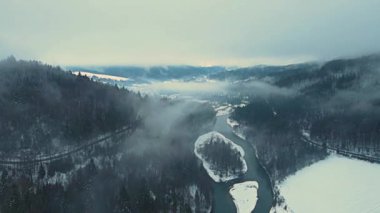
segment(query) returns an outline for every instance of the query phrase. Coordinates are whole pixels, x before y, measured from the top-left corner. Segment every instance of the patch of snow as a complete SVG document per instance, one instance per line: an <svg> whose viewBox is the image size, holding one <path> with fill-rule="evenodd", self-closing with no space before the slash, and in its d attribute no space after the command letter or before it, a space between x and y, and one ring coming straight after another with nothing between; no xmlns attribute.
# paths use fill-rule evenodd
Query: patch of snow
<svg viewBox="0 0 380 213"><path fill-rule="evenodd" d="M297 172L295 175L290 176L283 182L279 185L280 193L284 197L287 204L296 212L318 213L322 212L326 213L330 212L339 213L374 212L380 212L380 200L378 194L380 190L380 165L360 160L348 158L336 155L332 155L326 159L318 162Z"/></svg>
<svg viewBox="0 0 380 213"><path fill-rule="evenodd" d="M246 182L238 183L233 185L229 192L231 195L237 209L237 213L251 213L254 209L256 205L257 199L258 201L257 195L257 191L259 186L257 181L247 181Z"/></svg>
<svg viewBox="0 0 380 213"><path fill-rule="evenodd" d="M240 108L247 106L246 105L245 103L242 103L234 105L234 109L235 108L241 107Z"/></svg>
<svg viewBox="0 0 380 213"><path fill-rule="evenodd" d="M189 186L188 187L190 196L188 202L190 206L191 210L192 213L200 212L209 213L211 212L212 208L211 204L207 202L207 200L205 196L200 191L197 185L193 184ZM197 204L198 202L198 206Z"/></svg>
<svg viewBox="0 0 380 213"><path fill-rule="evenodd" d="M116 76L104 74L98 74L89 72L81 71L74 71L73 74L78 75L79 75L80 72L82 74L80 75L87 76L89 78L98 77L96 78L107 79L119 81L126 81L130 80L128 78Z"/></svg>
<svg viewBox="0 0 380 213"><path fill-rule="evenodd" d="M56 172L53 177L49 178L47 178L46 182L51 185L56 184L62 184L65 188L69 183L70 179L70 175L64 174L66 173Z"/></svg>
<svg viewBox="0 0 380 213"><path fill-rule="evenodd" d="M243 140L246 140L246 136L244 134L241 130L242 129L237 128L239 129L233 130L233 132L234 134Z"/></svg>
<svg viewBox="0 0 380 213"><path fill-rule="evenodd" d="M189 186L189 190L191 197L195 198L196 190L197 192L198 188L197 185L194 184Z"/></svg>
<svg viewBox="0 0 380 213"><path fill-rule="evenodd" d="M289 208L286 204L287 203L282 203L281 205L277 205L271 208L269 213L294 213L294 211Z"/></svg>
<svg viewBox="0 0 380 213"><path fill-rule="evenodd" d="M216 113L217 111L216 116L222 116L227 115L233 112L233 107L229 104L230 105L220 106L215 108Z"/></svg>
<svg viewBox="0 0 380 213"><path fill-rule="evenodd" d="M227 124L232 128L232 132L237 136L243 140L246 140L246 135L245 137L244 130L243 131L242 127L237 121L230 118L227 118Z"/></svg>
<svg viewBox="0 0 380 213"><path fill-rule="evenodd" d="M302 128L301 132L304 137L310 140L311 139L310 136L310 131L303 129Z"/></svg>
<svg viewBox="0 0 380 213"><path fill-rule="evenodd" d="M232 149L233 149L237 150L240 154L240 159L243 165L242 171L240 173L242 174L246 173L248 169L247 164L244 158L245 153L242 147L236 144L218 132L214 131L213 131L200 136L199 136L195 143L194 153L202 162L203 166L207 172L210 177L216 182L225 182L239 177L239 175L229 173L221 175L219 170L217 169L219 168L213 168L213 165L212 165L208 162L207 161L200 151L204 146L211 142L211 139L216 137L225 143L230 144Z"/></svg>
<svg viewBox="0 0 380 213"><path fill-rule="evenodd" d="M272 108L272 110L273 116L277 116L277 112Z"/></svg>
<svg viewBox="0 0 380 213"><path fill-rule="evenodd" d="M154 200L156 200L156 196L152 190L149 191L150 197Z"/></svg>
<svg viewBox="0 0 380 213"><path fill-rule="evenodd" d="M230 118L227 118L227 124L232 128L238 127L239 125L240 124L236 121Z"/></svg>

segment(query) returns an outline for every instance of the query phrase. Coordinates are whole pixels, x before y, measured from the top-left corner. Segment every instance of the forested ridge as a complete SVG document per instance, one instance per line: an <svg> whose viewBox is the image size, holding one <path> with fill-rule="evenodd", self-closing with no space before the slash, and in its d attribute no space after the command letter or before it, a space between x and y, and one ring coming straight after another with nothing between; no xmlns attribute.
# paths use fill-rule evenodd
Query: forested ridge
<svg viewBox="0 0 380 213"><path fill-rule="evenodd" d="M112 131L125 126L135 127L138 123L138 109L144 100L142 97L125 89L94 82L88 78L80 75L76 76L57 67L46 65L36 61L23 61L11 57L0 62L0 150L4 152L10 152L20 149L35 149L50 148L54 145L76 145L92 137Z"/></svg>
<svg viewBox="0 0 380 213"><path fill-rule="evenodd" d="M136 81L137 80L161 80L184 79L191 79L221 72L225 71L227 69L225 67L217 66L206 67L196 66L188 66L185 65L181 66L153 66L149 67L135 66L97 66L93 67L79 66L70 66L66 68L76 71L78 70L87 71L93 73L104 74L123 77L131 78Z"/></svg>
<svg viewBox="0 0 380 213"><path fill-rule="evenodd" d="M211 106L205 103L144 96L116 86L99 83L79 74L78 76L59 68L33 61L22 61L11 57L0 62L0 99L1 115L0 150L4 156L18 152L22 157L26 154L32 157L45 151L53 155L69 145L76 147L94 137L117 130L126 126L133 129L127 134L115 135L100 143L61 158L37 164L0 165L0 212L99 212L210 212L212 195L210 179L193 153L194 142L198 135L210 131L215 121L215 112Z"/></svg>
<svg viewBox="0 0 380 213"><path fill-rule="evenodd" d="M333 60L309 69L267 74L265 81L276 89L270 94L251 96L251 103L244 107L236 109L231 117L250 127L249 134L254 137L254 141L260 158L274 180L281 180L288 175L313 162L326 156L326 150L313 147L303 141L303 137L310 135L310 139L337 149L351 151L355 153L372 156L379 156L380 138L380 110L379 105L380 55L371 55L358 58Z"/></svg>

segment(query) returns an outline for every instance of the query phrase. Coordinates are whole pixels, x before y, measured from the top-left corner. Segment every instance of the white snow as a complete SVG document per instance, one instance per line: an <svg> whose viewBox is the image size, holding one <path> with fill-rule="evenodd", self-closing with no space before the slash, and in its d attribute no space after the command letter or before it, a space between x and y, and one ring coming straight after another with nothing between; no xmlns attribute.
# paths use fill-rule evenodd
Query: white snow
<svg viewBox="0 0 380 213"><path fill-rule="evenodd" d="M69 184L71 176L71 174L68 174L70 175L64 173L58 172L56 172L53 177L49 178L46 179L46 182L51 185L56 184L61 184L65 187Z"/></svg>
<svg viewBox="0 0 380 213"><path fill-rule="evenodd" d="M245 136L243 128L236 120L230 119L232 118L227 118L227 124L232 128L232 132L237 136L243 140L246 140L246 134Z"/></svg>
<svg viewBox="0 0 380 213"><path fill-rule="evenodd" d="M275 207L272 207L269 213L294 213L294 211L292 211L287 205L286 207L286 203L282 203L284 204L273 206Z"/></svg>
<svg viewBox="0 0 380 213"><path fill-rule="evenodd" d="M332 155L326 159L318 162L310 166L299 171L294 175L288 177L284 182L279 185L281 195L284 197L287 204L294 212L321 213L327 213L331 212L338 213L353 213L362 212L371 213L380 212L380 199L379 195L380 189L380 165L360 160L352 159L335 155Z"/></svg>
<svg viewBox="0 0 380 213"><path fill-rule="evenodd" d="M239 125L240 124L236 121L230 118L227 118L227 124L232 128L238 127Z"/></svg>
<svg viewBox="0 0 380 213"><path fill-rule="evenodd" d="M204 146L211 142L211 138L215 137L219 139L225 143L230 144L232 148L233 149L237 150L240 154L240 158L242 162L243 166L242 170L239 174L243 174L247 172L248 168L246 162L244 158L245 153L242 147L236 144L218 132L214 131L213 131L200 136L199 136L195 143L194 152L197 157L202 161L203 166L211 178L216 182L225 182L239 177L239 175L235 175L230 173L221 175L219 169L214 167L208 162L207 161L200 151Z"/></svg>
<svg viewBox="0 0 380 213"><path fill-rule="evenodd" d="M229 104L224 106L220 106L216 108L215 109L216 113L217 111L216 116L222 116L227 115L233 112L234 109L233 108L231 104Z"/></svg>
<svg viewBox="0 0 380 213"><path fill-rule="evenodd" d="M117 81L126 81L130 80L128 78L116 76L104 74L98 74L89 72L81 71L74 71L73 74L78 75L79 75L80 72L82 74L80 75L87 76L89 78L96 77L104 79L116 80Z"/></svg>
<svg viewBox="0 0 380 213"><path fill-rule="evenodd" d="M257 199L258 201L257 195L257 191L259 186L257 182L255 181L245 181L247 182L238 183L233 185L229 192L231 195L237 209L237 213L251 213L254 209L256 205Z"/></svg>
<svg viewBox="0 0 380 213"><path fill-rule="evenodd" d="M234 107L235 108L241 107L240 108L247 106L246 105L248 104L246 104L242 102L243 103L233 105Z"/></svg>
<svg viewBox="0 0 380 213"><path fill-rule="evenodd" d="M188 199L188 204L190 205L191 211L193 213L199 212L210 213L212 209L212 205L209 203L208 203L206 198L199 190L197 185L191 185L188 187L190 196ZM197 195L198 192L198 197ZM198 206L197 204L198 202Z"/></svg>
<svg viewBox="0 0 380 213"><path fill-rule="evenodd" d="M304 129L302 129L301 132L304 137L310 140L311 139L310 136L310 131L308 131Z"/></svg>

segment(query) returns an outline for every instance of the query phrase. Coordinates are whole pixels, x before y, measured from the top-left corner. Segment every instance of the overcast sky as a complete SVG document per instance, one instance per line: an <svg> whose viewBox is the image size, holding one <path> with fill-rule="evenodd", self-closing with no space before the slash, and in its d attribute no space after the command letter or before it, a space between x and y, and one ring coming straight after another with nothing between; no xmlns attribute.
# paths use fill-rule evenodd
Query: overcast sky
<svg viewBox="0 0 380 213"><path fill-rule="evenodd" d="M48 63L63 65L85 64L89 65L114 64L133 64L138 65L167 64L219 65L233 65L244 66L258 64L284 64L312 60L324 60L344 56L352 56L380 51L380 0L228 0L209 1L204 0L0 0L0 58L13 54L17 58L41 60Z"/></svg>

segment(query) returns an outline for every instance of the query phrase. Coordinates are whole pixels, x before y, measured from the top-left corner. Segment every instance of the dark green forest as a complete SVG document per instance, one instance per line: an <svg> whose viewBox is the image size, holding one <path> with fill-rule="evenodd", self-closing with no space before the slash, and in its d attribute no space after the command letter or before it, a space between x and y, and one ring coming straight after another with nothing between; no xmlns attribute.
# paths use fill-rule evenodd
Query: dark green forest
<svg viewBox="0 0 380 213"><path fill-rule="evenodd" d="M262 161L274 180L280 180L307 165L326 156L327 147L337 150L344 150L366 156L379 156L380 126L379 84L380 76L380 55L372 55L353 59L341 59L327 62L316 67L285 72L270 73L266 77L270 79L270 85L276 87L278 91L287 91L287 93L273 93L263 96L252 96L249 105L237 109L231 117L250 127L249 135L254 138L259 157ZM311 146L304 141L303 131L309 132L311 140L321 145L326 149L321 149Z"/></svg>
<svg viewBox="0 0 380 213"><path fill-rule="evenodd" d="M12 57L0 62L0 149L4 152L11 152L21 149L48 149L52 147L52 141L57 141L62 145L73 145L81 143L94 136L106 133L125 126L133 128L138 124L138 114L139 106L145 101L142 97L125 89L114 86L96 83L84 76L77 76L53 66L43 64L36 61L17 61Z"/></svg>
<svg viewBox="0 0 380 213"><path fill-rule="evenodd" d="M198 135L209 131L215 121L215 112L209 104L149 97L138 94L116 86L99 83L81 75L77 76L68 71L35 61L22 61L11 57L0 62L0 114L0 143L1 157L6 157L13 153L18 153L24 149L31 160L44 150L48 154L53 154L65 145L79 146L90 139L108 133L112 133L121 128L128 127L129 131L111 137L101 143L92 145L64 157L39 163L1 164L0 169L0 212L20 213L29 212L116 212L203 212L211 208L211 180L193 153L193 144Z"/></svg>
<svg viewBox="0 0 380 213"><path fill-rule="evenodd" d="M242 175L243 163L241 159L241 153L232 146L231 144L224 142L222 138L216 137L212 137L214 138L210 138L210 142L206 143L199 151L204 157L207 162L210 163L213 168L217 168L217 171L220 171L220 175L231 175L238 176Z"/></svg>

